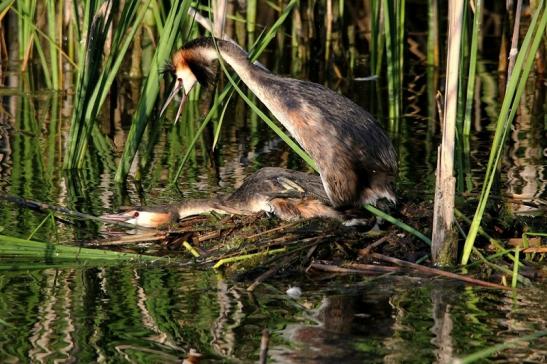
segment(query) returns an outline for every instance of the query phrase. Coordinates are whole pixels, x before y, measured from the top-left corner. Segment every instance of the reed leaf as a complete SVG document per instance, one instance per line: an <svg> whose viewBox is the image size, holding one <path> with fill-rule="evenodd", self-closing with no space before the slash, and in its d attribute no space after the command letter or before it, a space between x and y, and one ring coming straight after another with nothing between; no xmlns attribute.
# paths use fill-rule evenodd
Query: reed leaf
<svg viewBox="0 0 547 364"><path fill-rule="evenodd" d="M366 210L398 227L402 230L410 233L426 243L426 244L431 245L431 239L426 236L422 233L409 225L403 222L380 210L374 206L368 204L364 206Z"/></svg>
<svg viewBox="0 0 547 364"><path fill-rule="evenodd" d="M49 261L54 260L77 260L81 262L101 260L104 261L112 260L117 261L150 261L163 260L160 258L151 256L128 253L115 252L106 250L93 249L62 245L28 240L4 235L0 235L0 256L39 258Z"/></svg>
<svg viewBox="0 0 547 364"><path fill-rule="evenodd" d="M16 0L5 0L0 2L0 14L5 14L5 12L10 9L15 1ZM2 16L3 18L3 15Z"/></svg>
<svg viewBox="0 0 547 364"><path fill-rule="evenodd" d="M218 142L223 123L224 118L229 105L230 100L233 94L234 93L231 93L221 112L219 119L218 125L216 125L213 141L212 148L214 151Z"/></svg>
<svg viewBox="0 0 547 364"><path fill-rule="evenodd" d="M50 70L50 66L46 58L44 51L40 42L36 40L35 45L35 47L39 57L40 63L42 67L44 74L44 79L46 83L47 88L52 88L53 86L51 74ZM34 35L33 33L32 39L34 39ZM28 63L26 59L24 63ZM29 44L29 48L31 46L30 42Z"/></svg>
<svg viewBox="0 0 547 364"><path fill-rule="evenodd" d="M538 49L546 28L547 22L547 11L544 6L544 1L542 0L533 16L521 48L518 54L513 71L509 80L502 106L497 122L486 172L483 187L478 204L464 247L461 263L465 265L468 262L474 243L486 206L495 175L497 166L499 162L507 134L517 110L531 69Z"/></svg>
<svg viewBox="0 0 547 364"><path fill-rule="evenodd" d="M471 47L469 53L469 71L468 76L465 109L463 132L464 139L465 138L469 137L470 133L471 122L474 98L476 73L478 48L478 41L481 31L481 25L483 1L481 0L476 0L475 7L475 11L473 21L473 27L471 37Z"/></svg>
<svg viewBox="0 0 547 364"><path fill-rule="evenodd" d="M59 76L60 72L59 65L59 57L56 38L56 30L57 26L55 5L57 2L59 7L64 5L54 0L47 0L46 7L47 5L48 33L48 39L50 43L49 50L50 61L51 79L51 87L56 90L60 89L60 80Z"/></svg>

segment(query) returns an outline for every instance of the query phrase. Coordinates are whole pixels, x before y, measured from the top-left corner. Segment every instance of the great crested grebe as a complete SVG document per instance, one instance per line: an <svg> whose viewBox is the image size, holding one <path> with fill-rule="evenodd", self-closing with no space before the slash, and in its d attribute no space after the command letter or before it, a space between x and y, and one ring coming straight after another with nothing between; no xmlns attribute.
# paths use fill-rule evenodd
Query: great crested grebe
<svg viewBox="0 0 547 364"><path fill-rule="evenodd" d="M170 205L158 207L145 207L118 214L102 215L103 218L124 222L145 227L158 227L178 220L188 216L212 212L227 214L249 215L262 211L273 214L284 220L290 221L314 217L328 217L340 220L346 220L344 215L331 207L319 176L275 167L263 168L246 178L241 186L229 196L209 199L191 199L183 201L177 205Z"/></svg>
<svg viewBox="0 0 547 364"><path fill-rule="evenodd" d="M235 71L246 85L284 126L303 148L307 151L317 164L324 189L332 206L337 209L344 209L367 203L374 203L382 197L394 203L396 198L392 187L397 171L397 157L390 139L369 113L347 98L316 83L288 78L273 74L264 68L249 61L247 53L236 44L230 41L211 38L199 38L186 44L172 56L172 70L176 77L175 85L166 102L162 112L180 90L183 94L176 121L188 94L197 81L206 86L214 77L213 62L220 56Z"/></svg>

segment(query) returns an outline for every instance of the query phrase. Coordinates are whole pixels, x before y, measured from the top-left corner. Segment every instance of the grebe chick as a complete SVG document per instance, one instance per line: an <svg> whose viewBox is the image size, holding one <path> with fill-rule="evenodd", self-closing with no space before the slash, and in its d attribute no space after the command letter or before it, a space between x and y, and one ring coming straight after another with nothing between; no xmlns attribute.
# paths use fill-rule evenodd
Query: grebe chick
<svg viewBox="0 0 547 364"><path fill-rule="evenodd" d="M169 223L173 223L185 217L212 212L223 214L251 215L262 211L273 214L283 220L290 221L315 217L328 217L344 221L344 216L329 205L329 201L319 176L296 171L273 167L263 168L246 178L241 186L229 196L206 199L190 199L183 201L178 204L158 207L145 207L128 211L124 213L103 215L102 217L107 219L124 222L145 227L158 227Z"/></svg>
<svg viewBox="0 0 547 364"><path fill-rule="evenodd" d="M183 96L177 118L187 95L197 82L206 85L213 79L214 61L221 55L223 60L234 70L245 84L282 124L317 164L324 188L332 206L337 209L344 209L367 203L374 203L382 197L394 203L396 198L392 187L397 171L397 160L395 151L389 137L369 113L349 99L319 84L276 75L249 61L247 53L234 42L211 38L199 38L186 44L172 56L172 70L176 77L175 85L165 105L171 101L176 93L182 90Z"/></svg>

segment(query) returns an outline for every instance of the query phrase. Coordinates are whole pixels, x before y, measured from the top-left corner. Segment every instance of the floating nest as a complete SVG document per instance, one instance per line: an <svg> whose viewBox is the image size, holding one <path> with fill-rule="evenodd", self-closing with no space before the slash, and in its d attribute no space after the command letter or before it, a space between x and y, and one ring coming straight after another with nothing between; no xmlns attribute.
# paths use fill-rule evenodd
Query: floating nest
<svg viewBox="0 0 547 364"><path fill-rule="evenodd" d="M289 223L261 214L249 216L220 216L212 214L208 216L197 216L185 219L162 230L152 230L106 231L109 237L93 244L112 249L172 257L176 264L184 264L196 267L221 269L237 279L252 282L247 289L252 290L263 281L274 276L288 276L314 271L342 274L354 274L373 275L413 272L420 275L445 277L479 285L504 289L508 287L477 279L485 272L477 271L474 277L449 272L417 264L428 261L430 247L419 239L389 224L380 224L380 229L374 227L375 219L371 217L368 225L346 226L336 221L318 218ZM398 211L399 217L413 226L431 226L431 207L424 204L407 203Z"/></svg>

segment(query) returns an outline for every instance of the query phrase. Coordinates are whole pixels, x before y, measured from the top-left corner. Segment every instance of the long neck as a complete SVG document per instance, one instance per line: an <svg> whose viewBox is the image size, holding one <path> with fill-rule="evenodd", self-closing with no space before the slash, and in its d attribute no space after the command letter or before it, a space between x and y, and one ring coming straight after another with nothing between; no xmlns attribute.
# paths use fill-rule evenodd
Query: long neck
<svg viewBox="0 0 547 364"><path fill-rule="evenodd" d="M243 49L233 42L217 39L215 41L223 61L230 66L253 93L264 103L264 89L260 81L260 76L266 74L268 71L262 66L256 65L250 62L248 55ZM209 60L218 59L218 54L213 42L213 38L207 38L207 48Z"/></svg>
<svg viewBox="0 0 547 364"><path fill-rule="evenodd" d="M247 53L235 44L228 41L219 41L218 44L221 55L224 61L232 68L251 91L267 108L288 130L297 140L302 146L302 141L299 137L299 134L290 120L292 118L287 113L288 111L283 103L283 99L279 94L279 88L271 87L274 80L280 81L283 78L273 75L262 66L255 65L249 61ZM213 46L214 53L214 57L218 59L218 54Z"/></svg>
<svg viewBox="0 0 547 364"><path fill-rule="evenodd" d="M221 200L213 198L214 199L190 199L182 201L176 208L177 213L179 219L190 216L213 212L212 211L223 214L227 213L219 207L220 201Z"/></svg>
<svg viewBox="0 0 547 364"><path fill-rule="evenodd" d="M273 91L279 93L279 87L276 89L271 87L271 81L281 79L281 77L273 75L263 67L251 63L248 58L248 54L236 44L232 42L223 40L217 40L213 41L213 38L200 38L191 45L201 51L193 56L198 60L204 61L209 63L218 58L219 52L222 58L238 75L245 84L268 109L289 131L296 138L299 143L303 143L298 137L297 132L290 121L290 118L279 94L272 94ZM215 46L215 41L218 47L218 52Z"/></svg>

